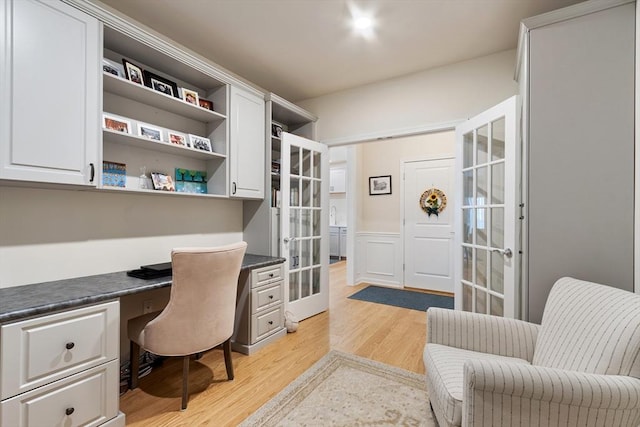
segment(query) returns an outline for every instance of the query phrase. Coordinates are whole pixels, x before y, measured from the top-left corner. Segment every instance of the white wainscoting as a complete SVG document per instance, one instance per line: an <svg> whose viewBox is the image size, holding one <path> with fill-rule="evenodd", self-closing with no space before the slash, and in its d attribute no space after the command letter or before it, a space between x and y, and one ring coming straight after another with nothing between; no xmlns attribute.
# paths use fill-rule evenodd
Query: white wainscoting
<svg viewBox="0 0 640 427"><path fill-rule="evenodd" d="M356 284L365 282L372 284L377 284L390 287L403 287L402 252L400 233L356 232L356 248L355 253L356 261L355 265L356 269Z"/></svg>

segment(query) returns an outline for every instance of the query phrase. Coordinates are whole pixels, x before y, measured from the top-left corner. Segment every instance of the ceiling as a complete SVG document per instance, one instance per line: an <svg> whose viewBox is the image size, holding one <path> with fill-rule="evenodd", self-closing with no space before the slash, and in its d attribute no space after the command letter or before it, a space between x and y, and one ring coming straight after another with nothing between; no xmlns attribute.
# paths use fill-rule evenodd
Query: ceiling
<svg viewBox="0 0 640 427"><path fill-rule="evenodd" d="M101 0L114 8L198 53L247 80L290 101L294 102L346 89L498 52L516 47L520 20L576 3L578 0L377 0L357 1L335 0ZM371 14L377 25L368 38L355 33L350 26L350 17L358 11Z"/></svg>

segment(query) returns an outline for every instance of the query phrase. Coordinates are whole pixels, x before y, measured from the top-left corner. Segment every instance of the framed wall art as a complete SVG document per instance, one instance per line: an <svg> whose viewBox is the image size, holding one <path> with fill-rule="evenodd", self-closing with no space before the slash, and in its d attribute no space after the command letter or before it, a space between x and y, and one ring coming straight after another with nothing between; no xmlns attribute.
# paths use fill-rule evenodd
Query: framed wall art
<svg viewBox="0 0 640 427"><path fill-rule="evenodd" d="M392 194L391 179L391 175L384 176L369 177L369 195L385 195Z"/></svg>

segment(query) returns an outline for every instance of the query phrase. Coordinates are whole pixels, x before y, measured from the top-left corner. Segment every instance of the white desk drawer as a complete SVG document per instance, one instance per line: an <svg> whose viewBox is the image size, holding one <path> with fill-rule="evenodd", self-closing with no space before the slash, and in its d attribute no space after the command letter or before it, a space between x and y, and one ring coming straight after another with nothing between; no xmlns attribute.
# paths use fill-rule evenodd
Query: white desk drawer
<svg viewBox="0 0 640 427"><path fill-rule="evenodd" d="M256 288L275 281L283 280L284 270L283 263L278 265L265 267L252 270L251 274L252 276L252 288Z"/></svg>
<svg viewBox="0 0 640 427"><path fill-rule="evenodd" d="M4 325L0 328L0 348L1 396L3 400L75 373L118 358L119 354L119 303L115 301Z"/></svg>
<svg viewBox="0 0 640 427"><path fill-rule="evenodd" d="M268 285L262 288L252 290L252 315L268 307L282 303L282 288L283 282L281 281L276 283L272 286Z"/></svg>
<svg viewBox="0 0 640 427"><path fill-rule="evenodd" d="M34 427L57 426L71 427L80 426L97 426L104 423L118 415L119 384L119 368L117 359L110 362L64 379L3 401L0 407L0 425L16 427Z"/></svg>
<svg viewBox="0 0 640 427"><path fill-rule="evenodd" d="M283 309L282 305L279 306L273 310L267 311L263 313L252 315L251 340L252 344L260 340L283 327L284 320Z"/></svg>

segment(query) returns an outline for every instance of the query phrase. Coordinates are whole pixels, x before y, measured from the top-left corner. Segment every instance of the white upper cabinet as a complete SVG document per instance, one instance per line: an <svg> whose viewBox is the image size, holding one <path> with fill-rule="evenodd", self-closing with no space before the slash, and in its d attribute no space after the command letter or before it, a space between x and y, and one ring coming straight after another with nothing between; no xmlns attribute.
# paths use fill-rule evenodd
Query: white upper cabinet
<svg viewBox="0 0 640 427"><path fill-rule="evenodd" d="M0 0L0 19L3 29L0 33L0 179L95 186L98 161L101 101L99 78L102 46L99 21L61 2L30 0Z"/></svg>
<svg viewBox="0 0 640 427"><path fill-rule="evenodd" d="M231 96L230 103L231 110L230 117L230 197L260 199L264 198L265 171L264 167L265 145L264 139L265 131L265 105L264 98L231 85L230 92Z"/></svg>
<svg viewBox="0 0 640 427"><path fill-rule="evenodd" d="M346 193L346 169L343 167L330 167L330 193Z"/></svg>

